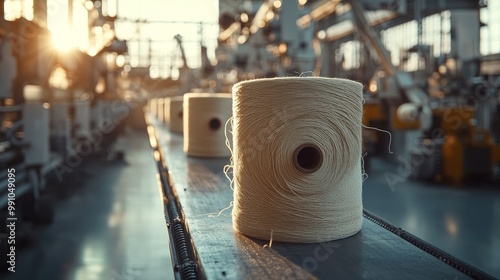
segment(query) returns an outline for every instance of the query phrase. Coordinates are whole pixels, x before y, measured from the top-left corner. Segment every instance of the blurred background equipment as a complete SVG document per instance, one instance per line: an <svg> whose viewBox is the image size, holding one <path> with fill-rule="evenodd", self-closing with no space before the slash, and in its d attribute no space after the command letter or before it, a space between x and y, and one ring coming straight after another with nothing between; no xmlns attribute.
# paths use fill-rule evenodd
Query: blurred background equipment
<svg viewBox="0 0 500 280"><path fill-rule="evenodd" d="M217 84L223 87L246 78L295 75L314 75L349 78L362 82L366 86L364 124L389 131L392 135L392 150L408 161L421 157L425 163L412 167L411 178L448 182L456 185L480 178L497 178L499 136L498 114L499 94L498 83L499 75L493 54L498 52L496 41L498 36L492 31L499 21L490 11L498 4L494 1L459 1L453 2L411 1L338 1L334 0L310 1L276 1L246 1L236 8L221 4L219 22L221 30L218 40ZM387 137L374 130L365 130L366 167L372 157L386 157ZM434 151L428 153L430 142ZM480 161L481 165L467 164Z"/></svg>
<svg viewBox="0 0 500 280"><path fill-rule="evenodd" d="M65 3L44 0L40 1L3 1L0 25L2 51L1 62L2 132L3 149L2 166L16 166L18 186L16 196L22 202L25 195L30 197L28 205L19 204L28 211L34 211L34 217L42 222L50 222L53 215L50 203L43 203L44 178L54 167L64 163L64 159L79 152L79 148L85 141L98 148L104 143L93 141L94 134L108 121L112 124L118 120L116 115L105 116L105 112L114 110L108 106L95 107L100 103L122 100L123 90L118 90L117 77L120 69L116 65L116 57L127 52L126 43L115 38L113 27L115 18L103 15L101 9L92 3L88 4L72 1ZM0 207L5 207L7 200L7 184L2 184ZM91 106L97 108L100 118L91 123ZM58 15L63 7L68 8L64 11L67 22L57 22L62 18ZM60 5L56 10L54 4Z"/></svg>

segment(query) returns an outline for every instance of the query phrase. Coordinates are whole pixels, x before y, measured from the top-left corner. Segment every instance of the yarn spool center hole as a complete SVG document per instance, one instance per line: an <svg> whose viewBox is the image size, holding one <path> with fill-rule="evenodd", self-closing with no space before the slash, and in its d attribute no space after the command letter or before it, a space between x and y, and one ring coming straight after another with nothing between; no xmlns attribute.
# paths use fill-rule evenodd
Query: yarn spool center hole
<svg viewBox="0 0 500 280"><path fill-rule="evenodd" d="M217 118L212 118L209 122L209 128L214 131L218 130L221 126L221 121Z"/></svg>
<svg viewBox="0 0 500 280"><path fill-rule="evenodd" d="M306 173L311 173L317 171L321 167L323 160L323 156L320 149L316 145L310 144L303 144L296 149L293 156L294 162L295 167L300 171Z"/></svg>

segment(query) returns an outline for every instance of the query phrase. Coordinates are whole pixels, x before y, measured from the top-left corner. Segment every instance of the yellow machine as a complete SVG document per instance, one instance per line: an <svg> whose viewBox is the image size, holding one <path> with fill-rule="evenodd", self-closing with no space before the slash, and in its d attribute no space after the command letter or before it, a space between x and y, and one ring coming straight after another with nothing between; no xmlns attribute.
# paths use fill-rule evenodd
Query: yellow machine
<svg viewBox="0 0 500 280"><path fill-rule="evenodd" d="M442 147L442 170L437 172L437 178L445 180L457 185L466 180L476 177L487 176L491 176L494 169L494 165L500 163L500 145L495 145L491 136L488 130L476 127L473 123L473 119L475 115L475 110L471 108L453 107L455 108L437 109L433 111L434 118L439 120L439 129L443 132L444 140Z"/></svg>
<svg viewBox="0 0 500 280"><path fill-rule="evenodd" d="M382 108L379 100L366 100L363 109L363 115L362 124L365 126L371 126L375 122L379 122L386 121L387 117ZM363 136L365 147L370 153L372 149L371 146L378 142L378 137L376 131L365 129L363 129Z"/></svg>
<svg viewBox="0 0 500 280"><path fill-rule="evenodd" d="M421 145L412 151L411 160L413 173L411 178L418 179L429 179L437 181L449 182L455 185L459 185L465 181L470 181L476 178L482 179L492 177L494 170L494 166L500 163L500 145L495 144L493 138L487 129L480 128L475 125L475 109L465 106L432 109L433 127L429 130L428 137L423 139ZM383 108L379 100L375 99L364 102L363 125L368 126L377 126L376 124L386 123L391 131L419 129L419 121L409 122L400 119L393 108L391 112ZM364 128L363 132L364 146L369 155L374 153L380 140L377 131ZM369 164L369 158L365 158L365 164Z"/></svg>
<svg viewBox="0 0 500 280"><path fill-rule="evenodd" d="M394 130L408 130L419 129L420 123L418 119L413 121L405 121L400 119L397 113L397 107L385 108L383 106L380 99L372 99L366 99L363 108L363 116L362 123L364 126L375 127L381 130L382 126L388 126L387 129ZM369 153L374 151L374 146L378 144L379 139L378 132L375 130L364 128L363 131L363 136L365 149Z"/></svg>

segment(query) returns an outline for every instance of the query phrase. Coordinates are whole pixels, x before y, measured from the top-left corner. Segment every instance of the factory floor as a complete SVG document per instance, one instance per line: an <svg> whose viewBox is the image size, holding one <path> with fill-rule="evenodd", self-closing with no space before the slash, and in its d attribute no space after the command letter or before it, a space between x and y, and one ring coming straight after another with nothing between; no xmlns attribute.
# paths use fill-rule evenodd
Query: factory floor
<svg viewBox="0 0 500 280"><path fill-rule="evenodd" d="M369 177L363 184L363 198L364 208L391 223L413 234L427 242L499 279L500 277L500 184L489 184L483 183L471 184L461 187L418 182L407 179L400 175L401 167L375 160L371 165L373 169L368 172Z"/></svg>
<svg viewBox="0 0 500 280"><path fill-rule="evenodd" d="M67 198L57 200L55 204L55 218L50 226L34 228L31 234L31 242L17 252L16 272L1 274L0 278L8 280L95 280L173 279L173 275L169 247L169 241L156 176L157 170L145 130L137 131L128 129L117 141L117 149L125 151L124 161L116 160L91 159L79 168L79 173L83 169L87 175L80 174L79 179L69 178L78 174L65 175L62 185L67 189Z"/></svg>

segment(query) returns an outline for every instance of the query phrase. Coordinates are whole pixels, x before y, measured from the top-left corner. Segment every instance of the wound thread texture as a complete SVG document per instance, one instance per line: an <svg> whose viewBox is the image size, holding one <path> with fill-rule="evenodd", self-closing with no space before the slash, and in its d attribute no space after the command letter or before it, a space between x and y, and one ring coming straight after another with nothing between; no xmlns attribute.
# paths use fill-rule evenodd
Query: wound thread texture
<svg viewBox="0 0 500 280"><path fill-rule="evenodd" d="M234 191L233 226L235 230L251 237L268 240L272 232L274 241L307 243L328 241L347 237L359 232L362 222L362 201L361 197L362 175L361 169L362 149L361 125L362 113L362 84L350 80L314 77L289 77L246 81L233 85L233 147L232 162Z"/></svg>
<svg viewBox="0 0 500 280"><path fill-rule="evenodd" d="M215 93L188 93L184 95L183 104L184 116L183 121L184 149L185 153L190 156L207 157L231 157L230 150L226 147L225 140L224 126L231 116L232 110L232 101L231 94Z"/></svg>

